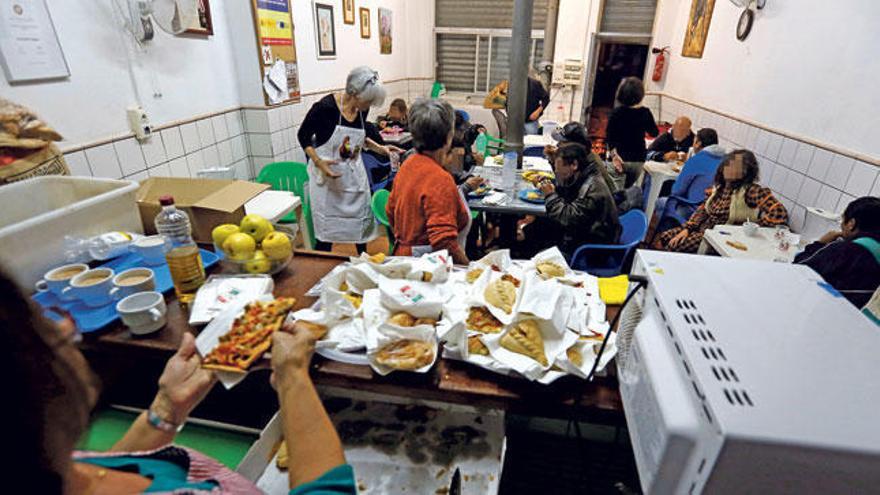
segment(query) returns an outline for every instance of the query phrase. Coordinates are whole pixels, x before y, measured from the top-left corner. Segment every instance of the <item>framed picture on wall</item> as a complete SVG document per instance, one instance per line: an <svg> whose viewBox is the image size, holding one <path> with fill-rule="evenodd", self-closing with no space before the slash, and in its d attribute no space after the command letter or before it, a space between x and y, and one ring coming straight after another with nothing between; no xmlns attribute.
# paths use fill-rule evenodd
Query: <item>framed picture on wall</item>
<svg viewBox="0 0 880 495"><path fill-rule="evenodd" d="M686 30L682 51L682 56L694 58L702 58L713 11L714 9L715 0L692 0L689 18Z"/></svg>
<svg viewBox="0 0 880 495"><path fill-rule="evenodd" d="M360 34L361 38L367 39L371 37L370 12L368 8L361 7L359 10L360 22Z"/></svg>
<svg viewBox="0 0 880 495"><path fill-rule="evenodd" d="M314 2L315 27L316 39L318 54L318 59L330 59L335 58L337 53L335 35L334 14L334 10L333 6L325 3Z"/></svg>
<svg viewBox="0 0 880 495"><path fill-rule="evenodd" d="M355 24L355 13L354 0L343 0L343 20L345 24Z"/></svg>
<svg viewBox="0 0 880 495"><path fill-rule="evenodd" d="M380 54L392 54L392 12L390 9L380 8L378 10L379 33L380 39Z"/></svg>
<svg viewBox="0 0 880 495"><path fill-rule="evenodd" d="M189 26L185 33L205 35L213 35L213 29L210 6L209 0L196 0L198 8L198 16L196 20L193 24Z"/></svg>

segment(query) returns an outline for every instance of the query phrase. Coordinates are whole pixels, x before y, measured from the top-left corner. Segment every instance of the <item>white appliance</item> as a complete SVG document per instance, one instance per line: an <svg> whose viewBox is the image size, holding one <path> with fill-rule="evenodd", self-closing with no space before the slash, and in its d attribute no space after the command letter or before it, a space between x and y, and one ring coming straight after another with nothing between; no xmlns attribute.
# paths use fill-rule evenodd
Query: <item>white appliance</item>
<svg viewBox="0 0 880 495"><path fill-rule="evenodd" d="M632 299L621 316L618 361L620 390L642 488L647 494L738 493L877 493L880 489L880 330L847 301L823 287L823 280L806 266L638 250L632 273L647 277L649 284Z"/></svg>

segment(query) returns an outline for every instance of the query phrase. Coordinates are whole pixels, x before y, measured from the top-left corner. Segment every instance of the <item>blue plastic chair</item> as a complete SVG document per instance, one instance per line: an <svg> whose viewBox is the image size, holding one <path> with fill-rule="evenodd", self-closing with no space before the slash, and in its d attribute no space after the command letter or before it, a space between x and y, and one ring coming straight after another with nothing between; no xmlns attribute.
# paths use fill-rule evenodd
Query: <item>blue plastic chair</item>
<svg viewBox="0 0 880 495"><path fill-rule="evenodd" d="M390 179L391 171L390 162L381 162L373 155L369 153L362 153L362 158L372 193L385 188ZM376 181L376 177L384 177L384 179Z"/></svg>
<svg viewBox="0 0 880 495"><path fill-rule="evenodd" d="M464 110L458 109L456 109L455 112L460 115L465 122L469 122L470 120L470 116L468 112Z"/></svg>
<svg viewBox="0 0 880 495"><path fill-rule="evenodd" d="M618 244L609 245L595 244L586 244L579 247L573 254L570 265L574 269L584 271L599 277L611 277L619 275L636 247L643 241L647 233L648 225L645 214L640 210L630 210L619 218L622 230Z"/></svg>
<svg viewBox="0 0 880 495"><path fill-rule="evenodd" d="M544 146L529 146L524 148L523 155L525 157L544 157Z"/></svg>
<svg viewBox="0 0 880 495"><path fill-rule="evenodd" d="M714 175L707 174L696 176L683 196L679 195L670 195L667 200L662 211L655 229L654 236L658 233L678 226L687 221L700 204L705 200L706 196L705 191L713 185L714 181Z"/></svg>
<svg viewBox="0 0 880 495"><path fill-rule="evenodd" d="M644 173L642 184L643 199L642 204L642 211L646 211L647 207L649 193L651 186L652 180L650 174Z"/></svg>

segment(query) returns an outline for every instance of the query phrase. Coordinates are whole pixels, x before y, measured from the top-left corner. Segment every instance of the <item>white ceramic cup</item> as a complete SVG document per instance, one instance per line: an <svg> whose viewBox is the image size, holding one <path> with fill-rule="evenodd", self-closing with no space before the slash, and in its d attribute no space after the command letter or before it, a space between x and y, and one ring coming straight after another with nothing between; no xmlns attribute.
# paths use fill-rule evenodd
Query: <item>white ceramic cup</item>
<svg viewBox="0 0 880 495"><path fill-rule="evenodd" d="M63 295L63 290L68 287L71 280L75 276L88 270L88 265L80 263L70 264L57 267L45 273L43 278L34 285L38 292L44 292L48 291L63 300L69 300L73 299L73 295Z"/></svg>
<svg viewBox="0 0 880 495"><path fill-rule="evenodd" d="M120 273L113 278L113 289L111 289L111 295L114 300L119 300L135 293L155 290L155 279L154 272L148 268L131 268Z"/></svg>
<svg viewBox="0 0 880 495"><path fill-rule="evenodd" d="M155 235L153 236L143 237L136 240L131 244L131 250L141 256L144 260L145 264L152 266L160 265L166 262L165 255L165 238L161 235Z"/></svg>
<svg viewBox="0 0 880 495"><path fill-rule="evenodd" d="M125 325L129 327L132 334L143 335L157 331L166 325L166 306L163 295L158 292L152 291L148 292L140 292L126 297L117 303L116 309Z"/></svg>
<svg viewBox="0 0 880 495"><path fill-rule="evenodd" d="M742 224L742 228L743 232L746 236L753 237L757 236L759 231L759 227L757 223L747 221Z"/></svg>
<svg viewBox="0 0 880 495"><path fill-rule="evenodd" d="M62 297L72 297L80 300L90 307L100 307L108 304L113 301L110 292L113 287L113 283L114 271L109 268L96 268L81 273L73 277L70 281L70 285L62 291Z"/></svg>

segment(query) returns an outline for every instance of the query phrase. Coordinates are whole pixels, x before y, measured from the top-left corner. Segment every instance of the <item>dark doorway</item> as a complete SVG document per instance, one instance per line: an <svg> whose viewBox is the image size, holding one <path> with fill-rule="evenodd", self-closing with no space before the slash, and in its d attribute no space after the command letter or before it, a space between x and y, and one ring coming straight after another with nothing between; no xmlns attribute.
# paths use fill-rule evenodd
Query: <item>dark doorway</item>
<svg viewBox="0 0 880 495"><path fill-rule="evenodd" d="M603 42L599 46L596 69L596 74L593 86L593 93L589 111L588 131L592 139L594 150L600 153L604 153L605 147L605 133L608 117L614 106L616 89L623 78L633 76L641 78L644 76L649 46L643 44Z"/></svg>

